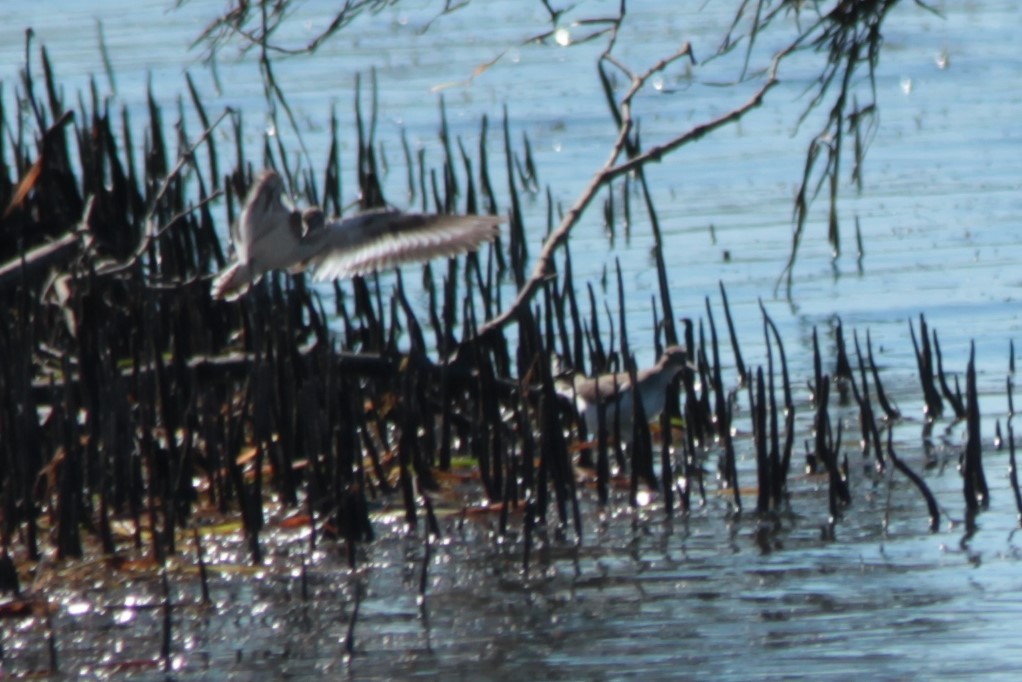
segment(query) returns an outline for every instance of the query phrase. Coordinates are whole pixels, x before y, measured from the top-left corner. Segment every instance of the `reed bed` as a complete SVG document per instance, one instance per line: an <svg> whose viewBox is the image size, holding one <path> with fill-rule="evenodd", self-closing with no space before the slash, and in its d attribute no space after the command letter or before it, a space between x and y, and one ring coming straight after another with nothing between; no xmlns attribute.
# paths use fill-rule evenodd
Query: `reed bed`
<svg viewBox="0 0 1022 682"><path fill-rule="evenodd" d="M227 261L226 229L261 166L275 166L293 189L336 212L342 211L337 125L327 166L318 173L288 169L286 149L266 143L258 166L247 159L238 111L211 116L191 86L189 105L206 129L192 133L178 120L170 143L163 110L150 97L146 139L133 140L127 112L112 113L94 88L73 105L64 101L44 49L42 76L27 70L18 91L28 119L0 111L0 389L0 538L5 558L22 567L46 557L145 555L157 564L199 542L197 509L239 518L252 563L264 561L267 505L279 504L308 528L308 543L335 542L352 566L375 532L371 508L380 500L399 500L408 530L426 529L424 543L442 532L432 503L449 471L468 468L500 533L518 536L527 573L537 530L557 526L581 540L587 524L579 505L589 470L598 503L611 504L615 477L627 477L631 505L645 489L661 496L665 515L683 514L704 501L712 484L728 494L728 514L784 515L802 439L807 470L826 474L831 524L850 510L849 469L841 422L830 411L850 395L859 412L861 451L878 473L893 465L926 497L930 528L937 530L942 512L923 480L893 449L891 425L902 418L884 392L868 333L849 355L842 326L824 330L836 339L837 357L823 357L814 328L812 433L798 434L788 365L780 333L762 308L766 360L750 366L743 357L723 285L701 319L678 319L670 303L670 270L657 232L654 253L660 287L651 340L630 334L623 313L614 320L591 285L574 282L570 240L532 305L517 308L511 325L485 324L506 311L506 294L526 283L531 244L520 207L524 193L542 194L528 141L512 143L506 112L498 136L483 118L479 150L452 139L441 107L442 165L431 169L404 144L408 194L428 210L503 213L510 227L491 249L420 270L426 305L415 305L404 282L411 269L388 281L375 276L334 284L332 297L298 276L273 275L236 303L210 300L209 277ZM641 344L657 350L680 342L690 348L694 369L683 374L653 439L643 414L634 414L635 434L587 433L573 408L558 395L554 356L564 368L583 372L636 371L633 349ZM988 504L973 361L967 366L965 394L948 384L936 333L921 319L911 330L927 419L936 420L947 406L968 428L961 469L966 510L971 520ZM357 168L361 209L385 204L374 116L357 98ZM756 481L739 481L735 444L746 433L755 451ZM656 231L656 211L641 172L620 177L625 197L638 193ZM503 145L503 178L490 167L494 138ZM604 211L611 235L617 230L611 190ZM221 125L234 137L225 145L209 133ZM720 484L706 480L707 466L716 463ZM618 266L618 310L627 307ZM725 343L714 314L727 322ZM222 200L226 221L213 215Z"/></svg>

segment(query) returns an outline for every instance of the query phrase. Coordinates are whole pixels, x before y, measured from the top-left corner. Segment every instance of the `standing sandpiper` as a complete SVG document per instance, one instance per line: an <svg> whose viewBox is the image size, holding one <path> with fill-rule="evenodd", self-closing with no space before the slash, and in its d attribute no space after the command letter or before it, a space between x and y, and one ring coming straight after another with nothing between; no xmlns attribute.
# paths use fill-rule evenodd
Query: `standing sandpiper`
<svg viewBox="0 0 1022 682"><path fill-rule="evenodd" d="M573 385L562 386L559 391L561 395L574 400L578 411L584 419L590 438L598 434L598 410L603 409L604 423L609 433L614 431L611 425L615 412L619 413L618 433L623 441L631 442L633 430L633 398L634 392L628 372L602 374L594 379L579 375L575 377ZM678 345L666 348L655 366L636 372L637 388L646 417L652 421L664 410L667 388L679 373L690 366L687 347Z"/></svg>

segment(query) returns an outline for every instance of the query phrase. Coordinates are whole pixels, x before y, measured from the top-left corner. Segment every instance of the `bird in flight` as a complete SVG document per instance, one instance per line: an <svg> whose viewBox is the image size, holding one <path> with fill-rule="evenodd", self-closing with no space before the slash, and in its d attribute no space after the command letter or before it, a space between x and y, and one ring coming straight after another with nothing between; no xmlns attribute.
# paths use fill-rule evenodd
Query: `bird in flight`
<svg viewBox="0 0 1022 682"><path fill-rule="evenodd" d="M450 257L477 249L497 236L502 218L497 216L428 214L406 213L391 209L371 210L348 217L328 220L317 206L299 212L285 197L284 182L276 172L266 169L255 183L245 202L233 240L235 260L214 277L210 295L215 299L235 300L246 293L269 270L286 270L294 273L310 270L317 281L356 276L410 262L422 262L439 257Z"/></svg>

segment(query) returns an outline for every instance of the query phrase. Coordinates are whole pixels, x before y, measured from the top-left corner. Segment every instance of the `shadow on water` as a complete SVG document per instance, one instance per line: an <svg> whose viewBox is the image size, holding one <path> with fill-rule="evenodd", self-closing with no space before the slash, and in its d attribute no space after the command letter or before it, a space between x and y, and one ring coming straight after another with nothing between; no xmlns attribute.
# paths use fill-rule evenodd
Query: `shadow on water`
<svg viewBox="0 0 1022 682"><path fill-rule="evenodd" d="M822 320L792 349L760 303L761 339L740 338L725 290L706 300L706 317L677 324L663 286L651 305L653 339L628 328L623 276L603 290L619 297L617 317L572 277L573 252L509 330L476 336L527 275L528 240L519 210L493 249L424 268L422 277L377 275L334 286L332 298L300 277L270 276L237 304L211 301L208 280L228 259L210 208L221 196L233 221L257 169L244 153L240 112L207 113L193 87L191 104L206 130L190 132L179 122L168 144L163 109L150 98L147 139L132 143L127 112L111 113L95 92L69 109L44 53L45 73L25 75L29 131L1 115L0 298L2 518L0 661L8 674L308 676L327 674L386 679L454 672L466 677L567 679L668 676L726 679L850 676L866 667L877 677L1013 673L1021 662L1010 639L1020 594L1016 588L1018 499L1010 407L977 379L974 351L959 375L923 316L909 326L915 375L878 365L867 328L844 329L839 320ZM498 213L538 188L528 140L515 147L507 122L483 122L475 155L450 136L441 110L444 157L440 169L408 161L407 193L435 210ZM621 382L638 379L633 347L679 344L689 348L688 363L652 432L641 401L597 414L595 434L576 413L550 360L590 374L617 370ZM291 172L280 140L265 145L259 165L276 166L296 193L341 212L339 155L332 153L322 174ZM355 131L360 195L367 206L383 204L385 165L367 96ZM499 137L507 163L502 176L491 168L487 147ZM658 245L653 258L658 284L666 283L668 266ZM993 415L998 415L996 447L982 448ZM219 135L229 135L235 158L220 159ZM1011 459L1011 476L985 476ZM123 149L145 148L141 166ZM1010 397L1014 350L1005 373Z"/></svg>

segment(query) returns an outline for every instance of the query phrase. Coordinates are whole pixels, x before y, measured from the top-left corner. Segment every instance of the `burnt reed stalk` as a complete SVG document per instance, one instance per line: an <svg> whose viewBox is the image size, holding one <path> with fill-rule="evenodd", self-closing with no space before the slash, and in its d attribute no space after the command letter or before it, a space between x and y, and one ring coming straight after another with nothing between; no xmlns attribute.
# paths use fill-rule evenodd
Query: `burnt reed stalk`
<svg viewBox="0 0 1022 682"><path fill-rule="evenodd" d="M878 472L884 471L886 464L875 413L873 409L864 356L861 351L856 332L853 336L862 387L860 392L853 378L851 384L856 402L859 406L860 412L860 423L862 431L863 455L868 456L871 445L875 456L875 467Z"/></svg>
<svg viewBox="0 0 1022 682"><path fill-rule="evenodd" d="M989 506L990 496L983 467L979 409L975 365L975 345L973 341L970 348L970 355L966 370L967 434L962 470L966 508L971 515Z"/></svg>
<svg viewBox="0 0 1022 682"><path fill-rule="evenodd" d="M741 352L731 313L726 290L722 280L718 284L721 295L725 318L727 325L733 353L734 354L736 370L739 378L739 385L743 385L748 380L746 367Z"/></svg>
<svg viewBox="0 0 1022 682"><path fill-rule="evenodd" d="M776 398L774 357L769 328L764 315L764 322L763 326L767 358L767 391L769 432L768 439L769 479L769 504L772 509L779 509L782 501L783 491L783 475L780 469L781 464L778 410Z"/></svg>
<svg viewBox="0 0 1022 682"><path fill-rule="evenodd" d="M708 444L713 437L715 428L717 436L722 436L723 421L720 416L726 409L726 397L723 389L722 372L718 338L715 321L710 303L708 295L704 300L710 333L710 351L712 355L712 362L710 366L711 385L715 397L714 408L716 419L713 414L706 413L707 402L695 399L694 389L690 397L698 407L697 417L690 426L693 430L693 437L701 444ZM691 337L691 321L684 320L686 340Z"/></svg>
<svg viewBox="0 0 1022 682"><path fill-rule="evenodd" d="M715 397L714 407L715 415L707 414L707 401L697 398L695 390L695 373L683 372L683 380L686 397L686 460L694 461L696 442L708 446L714 427L724 446L723 458L720 465L725 486L732 490L734 507L738 511L742 510L737 475L735 452L731 432L731 411L724 388L718 338L709 298L704 299L710 330L710 348L712 355L712 364L709 369L709 381L702 381L704 397L711 390ZM693 325L690 319L682 318L686 347L692 349L694 341ZM686 491L683 501L687 509L688 500ZM703 348L698 352L703 355Z"/></svg>
<svg viewBox="0 0 1022 682"><path fill-rule="evenodd" d="M967 409L958 390L952 391L948 384L943 365L942 355L937 332L934 328L932 336L933 338L933 349L936 360L936 372L941 391L944 398L951 406L957 419L964 419L967 415Z"/></svg>
<svg viewBox="0 0 1022 682"><path fill-rule="evenodd" d="M766 393L767 389L763 367L756 367L755 378L749 385L750 410L753 424L753 435L755 448L758 490L756 512L763 515L771 510L771 476L768 443L767 417L768 411Z"/></svg>
<svg viewBox="0 0 1022 682"><path fill-rule="evenodd" d="M943 402L934 382L934 373L933 356L929 338L928 328L924 316L920 313L919 322L920 329L919 336L921 340L917 341L915 330L910 321L909 327L916 358L925 404L925 413L928 419L935 419L943 413Z"/></svg>
<svg viewBox="0 0 1022 682"><path fill-rule="evenodd" d="M893 429L888 425L887 452L892 464L913 483L923 496L927 505L930 520L929 527L931 532L935 532L939 529L940 510L935 498L924 480L917 474L902 460L896 454L893 447Z"/></svg>
<svg viewBox="0 0 1022 682"><path fill-rule="evenodd" d="M794 444L795 434L794 429L795 409L786 355L779 331L760 300L760 306L766 326L772 335L774 343L776 344L781 373L782 389L784 399L785 433L784 445L780 447L780 459L775 473L774 493L777 498L778 502L787 495L787 479L790 469L790 462ZM737 341L733 341L736 348L737 354Z"/></svg>
<svg viewBox="0 0 1022 682"><path fill-rule="evenodd" d="M1009 477L1016 504L1017 513L1016 518L1019 524L1022 525L1022 491L1020 489L1015 450L1015 445L1013 427L1009 419L1007 427L1009 450Z"/></svg>
<svg viewBox="0 0 1022 682"><path fill-rule="evenodd" d="M827 426L827 448L832 466L828 467L828 500L831 525L839 518L842 508L850 503L850 496L847 484L848 476L847 467L838 468L838 455L843 432L843 421L838 419L836 434L832 439L830 429L831 425L828 417Z"/></svg>
<svg viewBox="0 0 1022 682"><path fill-rule="evenodd" d="M1008 415L1006 424L1008 437L1009 453L1009 479L1015 499L1017 512L1017 521L1022 527L1022 493L1020 489L1015 450L1013 427L1012 422L1015 414L1013 397L1015 364L1014 357L1014 345L1012 340L1009 344L1009 371L1005 381L1008 406Z"/></svg>
<svg viewBox="0 0 1022 682"><path fill-rule="evenodd" d="M866 331L866 342L868 361L871 370L878 401L889 422L901 419L900 411L891 404L886 394L873 353L870 333L868 329Z"/></svg>

